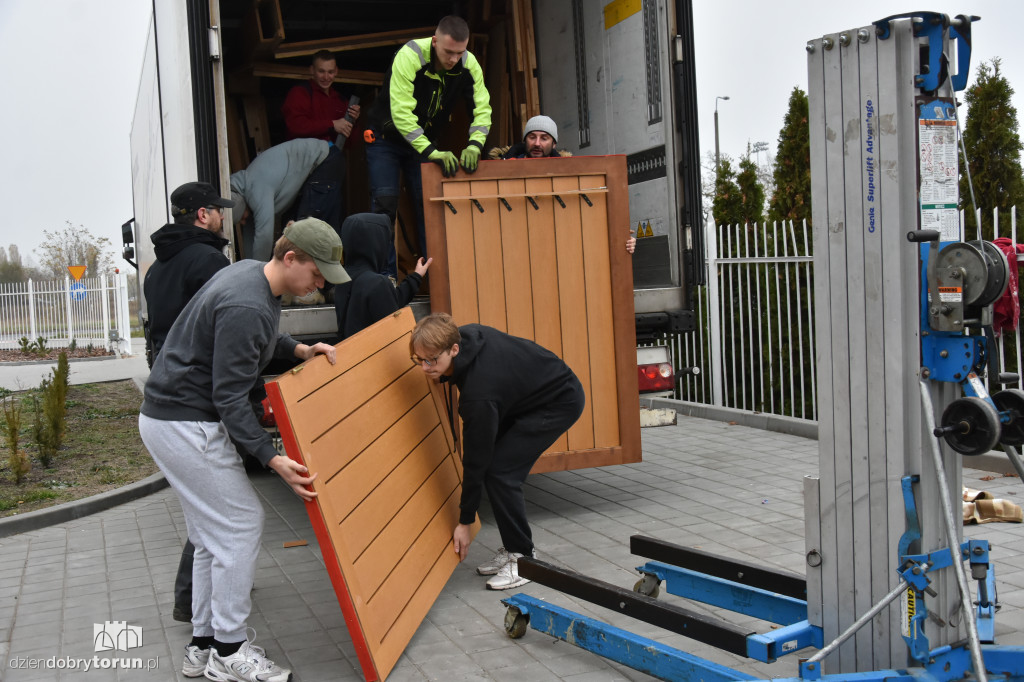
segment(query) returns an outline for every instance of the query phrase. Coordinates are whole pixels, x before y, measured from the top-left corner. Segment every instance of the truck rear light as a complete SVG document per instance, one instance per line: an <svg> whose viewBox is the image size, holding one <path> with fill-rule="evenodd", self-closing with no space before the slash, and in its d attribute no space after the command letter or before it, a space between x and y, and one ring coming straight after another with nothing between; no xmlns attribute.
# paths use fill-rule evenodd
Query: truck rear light
<svg viewBox="0 0 1024 682"><path fill-rule="evenodd" d="M667 363L650 364L638 365L638 377L639 391L644 392L673 390L675 382L674 370L671 364Z"/></svg>

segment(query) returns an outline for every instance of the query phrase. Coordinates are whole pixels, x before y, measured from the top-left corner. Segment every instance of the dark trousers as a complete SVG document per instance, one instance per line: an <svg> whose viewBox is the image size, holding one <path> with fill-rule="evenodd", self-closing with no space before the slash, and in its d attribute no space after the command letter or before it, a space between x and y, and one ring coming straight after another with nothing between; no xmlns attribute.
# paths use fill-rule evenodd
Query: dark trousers
<svg viewBox="0 0 1024 682"><path fill-rule="evenodd" d="M420 254L425 257L427 249L426 244L421 173L422 158L407 142L378 138L375 142L366 146L367 168L372 202L371 211L388 215L393 225L398 210L400 191L400 174L404 173L406 185L412 194L412 202L415 215ZM384 274L395 276L397 272L397 263L395 250L392 246Z"/></svg>
<svg viewBox="0 0 1024 682"><path fill-rule="evenodd" d="M195 548L191 541L187 540L182 552L175 581L174 592L174 606L191 611L192 605L192 588L193 564Z"/></svg>
<svg viewBox="0 0 1024 682"><path fill-rule="evenodd" d="M574 424L582 413L585 401L584 392L577 378L573 377L572 381L550 401L529 412L520 415L503 431L499 433L495 446L492 463L485 475L484 486L491 504L503 546L508 551L530 556L534 548L531 529L527 520L522 485L531 469L543 452Z"/></svg>
<svg viewBox="0 0 1024 682"><path fill-rule="evenodd" d="M295 206L295 218L315 217L331 225L339 235L345 208L344 203L345 181L347 170L346 160L342 151L332 144L328 156L315 168L301 188L299 198Z"/></svg>

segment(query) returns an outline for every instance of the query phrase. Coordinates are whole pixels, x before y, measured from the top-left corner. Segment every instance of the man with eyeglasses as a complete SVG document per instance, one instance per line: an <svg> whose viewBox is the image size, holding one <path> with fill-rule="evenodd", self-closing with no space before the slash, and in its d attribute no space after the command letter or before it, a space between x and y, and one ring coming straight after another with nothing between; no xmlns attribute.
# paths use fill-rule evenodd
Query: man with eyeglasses
<svg viewBox="0 0 1024 682"><path fill-rule="evenodd" d="M542 453L577 421L586 402L582 386L572 370L554 353L529 340L513 336L480 324L457 326L447 313L436 313L421 319L410 336L411 359L431 380L458 387L458 412L463 421L462 440L463 477L459 523L453 531L453 549L464 561L472 539L470 529L479 508L483 489L487 491L502 544L494 558L476 568L478 574L490 576L486 588L496 590L514 589L530 581L518 574L518 558L536 556L522 491L523 482Z"/></svg>

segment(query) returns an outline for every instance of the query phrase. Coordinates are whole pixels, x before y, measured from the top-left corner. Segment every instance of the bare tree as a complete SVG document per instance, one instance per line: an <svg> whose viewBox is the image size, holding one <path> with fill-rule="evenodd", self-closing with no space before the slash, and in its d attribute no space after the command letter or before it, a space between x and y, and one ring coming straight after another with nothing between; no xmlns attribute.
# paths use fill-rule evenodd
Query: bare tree
<svg viewBox="0 0 1024 682"><path fill-rule="evenodd" d="M96 237L81 225L74 227L70 221L65 221L65 227L59 231L44 231L45 238L42 244L34 250L40 262L40 268L44 276L58 279L66 275L68 266L86 266L86 276L98 276L102 274L112 274L115 268L113 254L110 240L105 237Z"/></svg>

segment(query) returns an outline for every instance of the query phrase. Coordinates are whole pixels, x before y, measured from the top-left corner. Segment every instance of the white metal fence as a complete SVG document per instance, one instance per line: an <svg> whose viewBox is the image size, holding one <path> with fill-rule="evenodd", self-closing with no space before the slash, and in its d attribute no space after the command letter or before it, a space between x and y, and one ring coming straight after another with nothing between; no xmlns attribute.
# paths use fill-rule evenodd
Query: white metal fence
<svg viewBox="0 0 1024 682"><path fill-rule="evenodd" d="M812 240L809 226L790 222L758 225L717 226L712 223L705 228L707 286L698 291L697 310L698 329L695 333L668 338L676 368L699 368L699 374L686 374L677 386L676 397L686 401L812 420L817 420L816 352ZM967 235L961 214L961 233L968 240L984 238L991 241L1002 235L1017 245L1016 211L1004 217L1002 231L992 228L1001 223L998 210L991 212L991 220L979 213L977 234ZM997 338L996 351L1000 371L1021 374L1022 346L1018 331L1006 331ZM1023 253L1015 260L1024 261Z"/></svg>
<svg viewBox="0 0 1024 682"><path fill-rule="evenodd" d="M43 337L48 348L68 347L73 344L83 348L90 345L116 351L126 355L131 353L127 278L125 274L80 279L76 282L67 277L62 281L32 281L0 284L0 348L9 349L20 348L23 338L32 343Z"/></svg>

